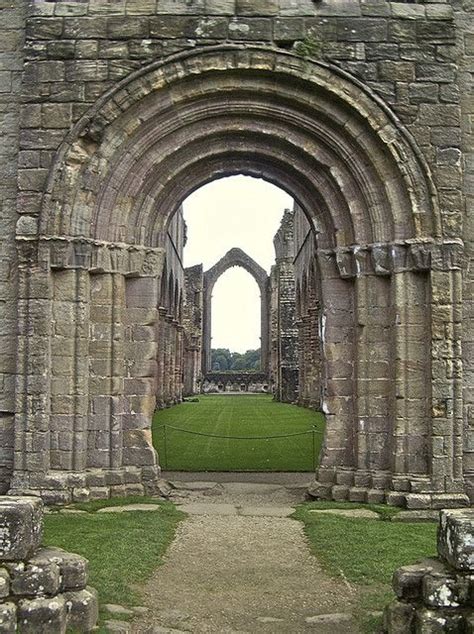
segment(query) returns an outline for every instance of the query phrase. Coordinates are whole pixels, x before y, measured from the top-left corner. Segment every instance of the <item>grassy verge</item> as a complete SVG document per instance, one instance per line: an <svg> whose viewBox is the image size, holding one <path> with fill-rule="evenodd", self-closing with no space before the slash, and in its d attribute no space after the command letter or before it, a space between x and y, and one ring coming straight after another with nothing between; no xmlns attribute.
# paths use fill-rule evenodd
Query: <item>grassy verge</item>
<svg viewBox="0 0 474 634"><path fill-rule="evenodd" d="M45 527L44 544L53 545L84 556L89 560L89 584L98 590L100 603L114 603L126 606L140 605L140 587L162 562L164 553L174 536L177 524L185 516L175 508L173 504L148 498L118 498L111 500L107 500L75 505L75 507L90 512L78 514L53 513L45 515ZM134 502L159 504L160 508L155 512L95 513L99 508L114 505L128 504Z"/></svg>
<svg viewBox="0 0 474 634"><path fill-rule="evenodd" d="M156 413L153 422L153 442L159 454L162 466L167 470L210 471L313 471L318 459L324 430L324 419L323 414L287 404L277 403L269 395L241 396L217 395L201 395L197 403L188 402ZM235 436L284 436L281 438L259 439L236 439ZM223 438L195 435L187 432L228 437ZM177 427L186 431L177 431L171 427ZM290 435L308 431L302 435ZM313 429L315 430L313 447Z"/></svg>
<svg viewBox="0 0 474 634"><path fill-rule="evenodd" d="M357 586L362 592L362 600L357 603L356 611L359 622L364 632L377 632L380 625L380 618L372 616L371 612L381 611L393 597L391 590L391 579L394 571L401 566L414 563L422 558L436 555L436 522L408 523L384 521L399 510L382 505L362 505L346 503L314 502L300 505L293 516L302 522L312 551L329 574L342 577L348 582ZM336 515L311 513L311 509L331 509L368 508L378 513L380 520L344 517Z"/></svg>

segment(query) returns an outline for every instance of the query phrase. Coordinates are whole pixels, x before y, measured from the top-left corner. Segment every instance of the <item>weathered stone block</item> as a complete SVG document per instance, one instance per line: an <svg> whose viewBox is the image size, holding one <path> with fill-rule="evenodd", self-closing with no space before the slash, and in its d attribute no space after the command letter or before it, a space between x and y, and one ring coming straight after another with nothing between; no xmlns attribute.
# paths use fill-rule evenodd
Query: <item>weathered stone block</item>
<svg viewBox="0 0 474 634"><path fill-rule="evenodd" d="M11 634L17 631L17 608L15 604L10 602L0 604L0 633Z"/></svg>
<svg viewBox="0 0 474 634"><path fill-rule="evenodd" d="M379 41L385 42L387 39L387 24L386 20L375 18L363 18L359 19L343 18L337 18L337 39L344 41L378 42Z"/></svg>
<svg viewBox="0 0 474 634"><path fill-rule="evenodd" d="M67 626L71 631L86 632L92 631L98 621L98 596L97 592L94 588L88 587L83 590L74 592L66 592L64 595L67 613Z"/></svg>
<svg viewBox="0 0 474 634"><path fill-rule="evenodd" d="M467 581L461 577L457 578L447 572L431 572L424 576L422 584L423 588L423 598L426 606L436 608L453 608L461 606L467 602L469 591L469 586Z"/></svg>
<svg viewBox="0 0 474 634"><path fill-rule="evenodd" d="M10 561L26 559L32 555L38 548L42 538L43 524L42 520L43 508L43 503L40 498L30 497L0 497L0 561Z"/></svg>
<svg viewBox="0 0 474 634"><path fill-rule="evenodd" d="M441 612L437 610L421 609L416 616L416 634L443 634L450 633L455 634L463 632L464 618L462 614L451 613L447 612Z"/></svg>
<svg viewBox="0 0 474 634"><path fill-rule="evenodd" d="M59 548L48 547L39 551L37 557L52 562L58 566L60 574L60 591L81 590L85 588L87 582L88 566L88 561L79 555L65 551Z"/></svg>
<svg viewBox="0 0 474 634"><path fill-rule="evenodd" d="M9 595L10 589L10 576L7 569L3 568L0 568L0 599L3 599Z"/></svg>
<svg viewBox="0 0 474 634"><path fill-rule="evenodd" d="M32 597L39 596L54 595L59 591L60 583L60 572L57 564L43 557L36 555L25 563L21 562L12 564L7 564L11 578L11 590L15 595L20 596Z"/></svg>
<svg viewBox="0 0 474 634"><path fill-rule="evenodd" d="M403 603L398 601L394 601L385 608L384 617L384 630L389 634L411 634L414 632L415 612L415 607L409 603Z"/></svg>
<svg viewBox="0 0 474 634"><path fill-rule="evenodd" d="M62 634L66 632L66 607L63 595L59 595L51 598L41 598L20 600L18 604L18 621L21 625L21 630L22 634L50 634L53 632L56 634Z"/></svg>
<svg viewBox="0 0 474 634"><path fill-rule="evenodd" d="M440 516L440 524L438 530L438 549L440 556L444 558L447 562L457 570L464 571L470 571L474 570L474 510L470 509L458 510L441 511Z"/></svg>
<svg viewBox="0 0 474 634"><path fill-rule="evenodd" d="M272 32L272 23L270 19L266 18L235 18L230 21L228 26L230 39L235 40L249 40L253 41L270 39Z"/></svg>
<svg viewBox="0 0 474 634"><path fill-rule="evenodd" d="M397 597L402 600L409 601L415 601L420 599L422 595L422 585L423 577L434 568L430 564L430 560L425 561L427 562L401 567L393 574L392 585L393 589ZM437 566L437 560L433 560L432 563Z"/></svg>

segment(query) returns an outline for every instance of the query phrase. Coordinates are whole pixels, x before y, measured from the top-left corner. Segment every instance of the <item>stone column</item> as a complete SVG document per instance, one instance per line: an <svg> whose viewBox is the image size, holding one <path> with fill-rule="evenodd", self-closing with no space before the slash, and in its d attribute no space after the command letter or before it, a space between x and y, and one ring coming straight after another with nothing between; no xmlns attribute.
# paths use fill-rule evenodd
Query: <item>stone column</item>
<svg viewBox="0 0 474 634"><path fill-rule="evenodd" d="M157 407L162 408L165 406L165 371L166 329L166 319L167 309L161 306L158 310L158 315L159 315L157 324L158 334L157 343L158 341L157 358L157 362L158 366L157 371Z"/></svg>
<svg viewBox="0 0 474 634"><path fill-rule="evenodd" d="M395 312L392 357L395 363L394 378L396 390L394 402L393 432L392 486L397 490L389 494L389 501L393 502L402 501L403 494L410 491L411 485L409 479L418 473L418 493L431 487L429 475L430 409L431 377L428 334L430 326L430 309L428 295L428 279L426 273L414 273L410 271L395 271L392 276L392 305Z"/></svg>
<svg viewBox="0 0 474 634"><path fill-rule="evenodd" d="M53 372L51 384L51 468L60 470L83 471L87 464L87 433L89 373L88 357L89 353L89 307L90 287L88 271L80 269L52 271L53 289L51 353Z"/></svg>
<svg viewBox="0 0 474 634"><path fill-rule="evenodd" d="M155 467L157 463L156 453L152 445L151 424L156 402L155 382L156 378L156 362L158 346L156 339L158 313L157 304L158 285L154 277L139 277L126 279L126 308L127 340L124 348L130 369L125 381L124 390L128 413L124 416L123 433L123 464L129 466L148 466Z"/></svg>
<svg viewBox="0 0 474 634"><path fill-rule="evenodd" d="M462 277L460 269L438 270L435 263L435 270L431 271L432 299L431 309L433 326L432 353L432 415L433 419L432 434L432 476L435 489L447 492L463 492L462 470L463 428L462 375L461 341L462 335ZM444 376L440 372L440 367L444 368Z"/></svg>
<svg viewBox="0 0 474 634"><path fill-rule="evenodd" d="M390 470L391 414L393 402L393 381L390 375L391 332L393 319L390 304L390 278L376 275L362 275L356 279L356 290L357 294L356 311L357 324L356 391L357 397L355 418L357 427L356 444L358 472L355 477L355 486L371 487L370 472ZM350 342L354 331L350 326L340 329L340 338ZM351 388L350 383L340 384L340 389L348 393ZM352 496L355 500L356 493L352 491Z"/></svg>
<svg viewBox="0 0 474 634"><path fill-rule="evenodd" d="M51 396L51 353L50 342L52 323L52 287L50 274L46 265L38 262L37 242L24 240L18 242L18 322L16 404L13 475L11 485L11 493L17 493L40 488L50 465L50 418Z"/></svg>
<svg viewBox="0 0 474 634"><path fill-rule="evenodd" d="M322 409L326 416L326 430L322 456L318 474L319 494L323 496L331 495L332 486L336 484L341 488L336 490L336 495L342 499L347 498L349 487L354 485L355 450L356 444L354 424L355 412L355 370L354 365L356 336L354 330L354 280L341 278L334 258L320 252L318 260L321 275L321 294L324 311L322 317L321 336L325 366L323 374L324 378ZM346 329L346 336L341 338L341 329ZM336 470L339 466L337 481L336 483ZM343 388L351 385L351 389Z"/></svg>

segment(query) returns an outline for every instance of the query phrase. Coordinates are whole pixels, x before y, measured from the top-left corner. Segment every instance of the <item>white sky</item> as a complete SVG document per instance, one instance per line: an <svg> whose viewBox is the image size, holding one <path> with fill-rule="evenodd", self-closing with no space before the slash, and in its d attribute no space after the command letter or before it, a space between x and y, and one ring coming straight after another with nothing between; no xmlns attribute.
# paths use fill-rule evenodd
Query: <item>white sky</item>
<svg viewBox="0 0 474 634"><path fill-rule="evenodd" d="M279 226L285 208L291 208L293 204L292 198L282 190L262 180L244 176L234 176L211 182L198 190L186 199L183 205L185 218L188 228L188 240L184 253L184 267L202 263L205 271L212 266L233 247L240 247L268 272L275 259L273 238ZM241 352L260 347L260 296L258 286L252 277L240 267L235 267L223 274L214 287L212 310L212 348L222 347Z"/></svg>

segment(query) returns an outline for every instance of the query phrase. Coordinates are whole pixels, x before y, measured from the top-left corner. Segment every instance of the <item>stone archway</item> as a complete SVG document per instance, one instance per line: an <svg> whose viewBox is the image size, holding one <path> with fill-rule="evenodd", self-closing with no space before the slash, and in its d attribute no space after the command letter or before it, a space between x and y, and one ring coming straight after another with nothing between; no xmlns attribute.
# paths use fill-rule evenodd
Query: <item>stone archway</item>
<svg viewBox="0 0 474 634"><path fill-rule="evenodd" d="M12 490L62 490L66 499L75 487L110 488L118 480L151 484L159 471L146 424L155 403L145 389L150 378L142 367L133 400L122 393L123 356L140 354L132 348L123 349L121 331L124 310L135 326L154 324L166 226L183 200L194 190L217 177L241 173L264 178L289 192L304 211L313 232L325 328L323 351L325 370L324 400L327 430L316 490L320 496L419 505L464 501L462 473L462 400L445 394L461 395L461 379L456 373L438 383L433 372L440 343L431 327L435 321L454 323L460 306L461 244L442 239L436 195L427 166L410 135L379 97L337 67L268 48L224 45L181 54L131 73L84 115L61 146L52 167L37 236L26 221L20 226L17 238L20 267L21 318L18 362L22 378L17 388L16 452ZM104 376L91 382L87 365L92 345L104 356ZM71 442L52 455L51 432L60 423ZM460 352L455 346L443 351L443 361L460 364ZM137 302L127 305L127 287L132 283ZM29 451L32 437L38 440L41 451ZM60 350L54 346L58 330L64 340ZM102 338L90 341L91 324ZM97 460L96 445L104 446Z"/></svg>
<svg viewBox="0 0 474 634"><path fill-rule="evenodd" d="M233 248L226 253L214 266L204 273L204 304L203 327L203 344L202 371L203 377L211 368L211 341L212 319L212 294L215 284L222 275L230 268L238 266L247 271L253 278L257 284L260 292L261 320L261 373L268 373L269 353L269 277L264 269L240 248Z"/></svg>

